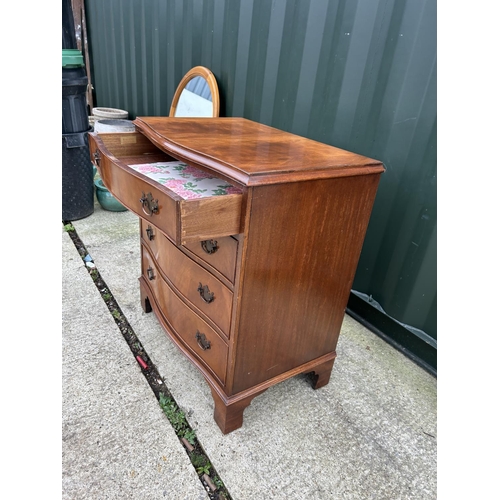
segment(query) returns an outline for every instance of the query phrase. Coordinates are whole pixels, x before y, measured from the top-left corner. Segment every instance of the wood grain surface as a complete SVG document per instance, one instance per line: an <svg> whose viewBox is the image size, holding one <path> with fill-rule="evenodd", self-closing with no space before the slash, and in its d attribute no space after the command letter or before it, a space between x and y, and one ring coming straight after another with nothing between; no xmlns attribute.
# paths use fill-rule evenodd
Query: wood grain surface
<svg viewBox="0 0 500 500"><path fill-rule="evenodd" d="M233 180L247 186L322 178L379 173L385 170L381 162L370 158L302 137L242 118L186 118L138 117L134 122L137 128L161 149L176 157L201 168L221 173Z"/></svg>

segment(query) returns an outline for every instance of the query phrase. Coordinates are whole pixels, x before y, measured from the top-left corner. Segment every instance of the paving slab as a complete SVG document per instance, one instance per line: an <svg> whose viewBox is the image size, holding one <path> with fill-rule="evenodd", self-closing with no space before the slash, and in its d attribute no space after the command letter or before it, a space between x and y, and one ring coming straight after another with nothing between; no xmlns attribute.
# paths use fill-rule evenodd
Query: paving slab
<svg viewBox="0 0 500 500"><path fill-rule="evenodd" d="M276 385L257 397L245 411L243 427L224 436L213 419L213 403L209 387L201 375L168 338L153 313L145 314L141 309L138 281L140 273L139 219L130 212L115 213L103 211L97 205L93 215L74 224L78 233L134 331L194 429L201 444L234 500L246 500L251 498L336 500L353 499L403 499L428 500L437 498L436 379L350 317L345 316L330 384L316 391L312 390L306 375L300 375ZM122 374L118 374L119 387L127 382ZM156 404L152 391L149 398ZM125 482L124 492L130 484Z"/></svg>
<svg viewBox="0 0 500 500"><path fill-rule="evenodd" d="M208 497L174 431L158 404L153 393L92 280L68 234L63 231L62 244L62 332L62 498L70 500L83 499L207 499Z"/></svg>

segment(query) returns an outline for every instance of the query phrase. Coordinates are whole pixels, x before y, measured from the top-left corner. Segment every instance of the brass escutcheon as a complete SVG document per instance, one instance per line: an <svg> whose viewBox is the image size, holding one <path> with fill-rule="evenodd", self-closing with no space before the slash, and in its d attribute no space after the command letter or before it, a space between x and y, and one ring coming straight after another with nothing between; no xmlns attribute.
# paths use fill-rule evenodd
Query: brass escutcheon
<svg viewBox="0 0 500 500"><path fill-rule="evenodd" d="M207 303L213 302L214 298L214 293L210 291L208 285L203 285L200 281L198 289L197 290L200 294L201 298Z"/></svg>
<svg viewBox="0 0 500 500"><path fill-rule="evenodd" d="M100 155L99 150L96 150L93 154L94 161L97 166L100 166Z"/></svg>
<svg viewBox="0 0 500 500"><path fill-rule="evenodd" d="M201 333L198 330L195 336L195 337L199 346L200 346L202 350L206 350L210 349L211 345L211 341L207 340L205 334Z"/></svg>
<svg viewBox="0 0 500 500"><path fill-rule="evenodd" d="M216 252L219 248L218 244L217 246L217 241L212 239L213 240L207 240L201 241L201 245L203 250L208 254L212 254Z"/></svg>
<svg viewBox="0 0 500 500"><path fill-rule="evenodd" d="M153 280L155 278L154 274L153 269L154 268L150 267L147 269L147 273L149 280Z"/></svg>

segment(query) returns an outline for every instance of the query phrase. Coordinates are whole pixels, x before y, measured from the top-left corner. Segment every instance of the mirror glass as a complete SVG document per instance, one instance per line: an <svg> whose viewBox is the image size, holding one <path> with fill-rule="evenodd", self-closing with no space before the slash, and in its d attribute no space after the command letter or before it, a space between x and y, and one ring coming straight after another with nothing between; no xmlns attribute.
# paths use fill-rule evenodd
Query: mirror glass
<svg viewBox="0 0 500 500"><path fill-rule="evenodd" d="M197 76L188 82L186 86L181 92L175 114L176 117L197 116L205 116L212 117L213 107L211 92L207 82L203 77Z"/></svg>
<svg viewBox="0 0 500 500"><path fill-rule="evenodd" d="M206 68L198 66L192 69L184 76L177 89L174 96L170 112L170 117L215 117L219 115L219 96L217 84L214 75Z"/></svg>

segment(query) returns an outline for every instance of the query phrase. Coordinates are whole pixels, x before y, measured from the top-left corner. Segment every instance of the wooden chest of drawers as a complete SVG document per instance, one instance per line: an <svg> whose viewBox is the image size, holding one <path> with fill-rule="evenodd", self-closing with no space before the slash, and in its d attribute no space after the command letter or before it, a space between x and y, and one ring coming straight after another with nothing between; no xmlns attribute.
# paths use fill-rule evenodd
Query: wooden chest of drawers
<svg viewBox="0 0 500 500"><path fill-rule="evenodd" d="M136 133L90 135L90 152L108 189L128 208L140 216L142 263L140 282L142 308L148 312L153 310L169 336L201 372L210 385L215 405L214 418L224 434L242 426L244 410L256 396L275 384L299 373L315 372L314 389L328 384L335 357L338 338L383 165L378 161L240 118L179 118L145 117L135 119Z"/></svg>

